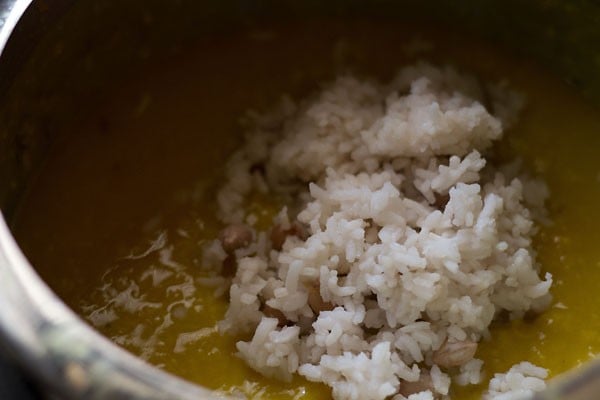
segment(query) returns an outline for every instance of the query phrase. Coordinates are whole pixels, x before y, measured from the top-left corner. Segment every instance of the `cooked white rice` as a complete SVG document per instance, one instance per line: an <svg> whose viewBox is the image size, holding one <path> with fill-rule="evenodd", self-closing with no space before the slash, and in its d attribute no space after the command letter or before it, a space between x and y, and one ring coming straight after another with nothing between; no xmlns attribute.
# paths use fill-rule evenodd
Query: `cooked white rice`
<svg viewBox="0 0 600 400"><path fill-rule="evenodd" d="M507 373L496 374L490 382L488 393L484 396L484 400L492 399L497 400L522 400L531 398L534 392L543 390L545 387L544 379L547 378L548 372L546 369L538 367L528 362L522 362L512 367Z"/></svg>
<svg viewBox="0 0 600 400"><path fill-rule="evenodd" d="M481 85L476 79L449 69L420 64L403 68L388 85L342 76L313 96L297 104L286 98L273 112L253 116L244 146L228 161L225 182L218 195L219 215L224 224L254 224L257 219L245 206L253 192L281 200L285 205L268 231L251 230L251 239L226 252L218 239L205 249L205 257L211 265L237 264L229 291L231 304L220 326L221 332L252 335L251 340L237 342L238 353L256 372L287 381L295 374L332 386L334 399L400 399L421 400L448 397L452 377L460 385L481 383L483 362L473 357L479 340L489 337L489 325L500 313L519 319L528 311L541 312L550 302L551 275L541 277L532 246L533 216L544 216L543 204L548 191L541 182L517 175L515 166L501 167L487 163L485 153L516 118L523 100L502 85ZM525 362L492 379L488 398L507 399L544 388L545 371ZM274 234L283 233L282 243L275 243Z"/></svg>

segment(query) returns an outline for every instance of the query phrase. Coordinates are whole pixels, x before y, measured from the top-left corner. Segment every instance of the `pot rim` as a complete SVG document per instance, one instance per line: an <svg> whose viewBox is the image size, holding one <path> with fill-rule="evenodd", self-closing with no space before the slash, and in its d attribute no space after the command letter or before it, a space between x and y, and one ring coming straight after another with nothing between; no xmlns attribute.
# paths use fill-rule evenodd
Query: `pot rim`
<svg viewBox="0 0 600 400"><path fill-rule="evenodd" d="M82 320L58 298L36 273L16 243L2 215L0 221L0 334L1 346L28 372L49 388L51 392L65 398L108 399L197 399L223 399L224 396L184 380L150 365L121 348L97 332Z"/></svg>
<svg viewBox="0 0 600 400"><path fill-rule="evenodd" d="M0 346L28 372L54 393L62 398L111 399L200 399L223 398L223 396L177 377L148 364L116 345L89 326L59 299L39 276L25 257L12 235L2 213L0 219ZM20 20L34 0L0 0L0 63L4 50Z"/></svg>

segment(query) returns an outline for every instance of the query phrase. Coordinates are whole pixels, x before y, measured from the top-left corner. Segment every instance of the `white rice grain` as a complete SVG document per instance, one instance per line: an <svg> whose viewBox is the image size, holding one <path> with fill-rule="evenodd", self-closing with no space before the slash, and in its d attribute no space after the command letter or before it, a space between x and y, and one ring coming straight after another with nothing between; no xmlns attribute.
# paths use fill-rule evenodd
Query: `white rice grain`
<svg viewBox="0 0 600 400"><path fill-rule="evenodd" d="M268 232L254 232L254 242L235 251L237 269L231 285L229 310L219 325L221 332L251 334L251 340L237 342L238 355L263 375L289 380L296 373L331 386L335 400L382 400L386 398L424 400L448 396L452 377L460 386L482 382L482 361L472 358L474 344L489 335L489 325L500 312L520 319L527 311L542 312L550 303L551 274L541 275L532 246L536 218L547 219L543 204L549 192L542 182L520 174L517 163L506 167L490 164L486 158L493 143L502 136L504 127L515 122L523 100L503 84L482 86L478 80L449 68L420 64L403 68L388 85L342 76L321 91L297 104L286 98L272 113L255 114L244 146L232 156L226 167L225 181L217 197L221 222L257 224L256 216L244 206L252 192L283 199L285 205L272 223L287 235L274 247ZM523 362L492 379L487 399L514 399L543 389L547 371ZM227 256L217 241L205 248L205 261L218 266ZM431 384L406 397L398 392L403 382L415 382L430 376ZM483 105L483 91L488 91L496 114L492 115ZM460 366L457 371L433 363L433 359ZM264 174L251 169L259 164ZM302 234L292 230L301 225Z"/></svg>

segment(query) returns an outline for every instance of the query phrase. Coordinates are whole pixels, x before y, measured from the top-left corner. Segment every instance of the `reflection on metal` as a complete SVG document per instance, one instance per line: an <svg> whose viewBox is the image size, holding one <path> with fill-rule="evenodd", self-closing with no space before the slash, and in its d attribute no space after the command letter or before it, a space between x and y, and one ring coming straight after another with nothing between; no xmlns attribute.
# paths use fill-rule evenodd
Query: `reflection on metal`
<svg viewBox="0 0 600 400"><path fill-rule="evenodd" d="M54 393L71 398L100 399L202 399L217 398L210 391L191 384L152 367L118 347L96 332L81 320L58 299L36 274L17 246L4 220L0 218L0 336L6 349L30 372Z"/></svg>

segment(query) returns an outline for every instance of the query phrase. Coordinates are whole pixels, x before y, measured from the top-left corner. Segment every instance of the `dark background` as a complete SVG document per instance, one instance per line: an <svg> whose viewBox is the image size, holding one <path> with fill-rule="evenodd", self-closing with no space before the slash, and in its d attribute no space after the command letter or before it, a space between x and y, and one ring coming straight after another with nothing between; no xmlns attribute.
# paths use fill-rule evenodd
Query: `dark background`
<svg viewBox="0 0 600 400"><path fill-rule="evenodd" d="M10 361L6 359L4 355L0 354L0 399L5 400L27 400L42 399L41 395L35 389L33 384L27 380L19 368Z"/></svg>

